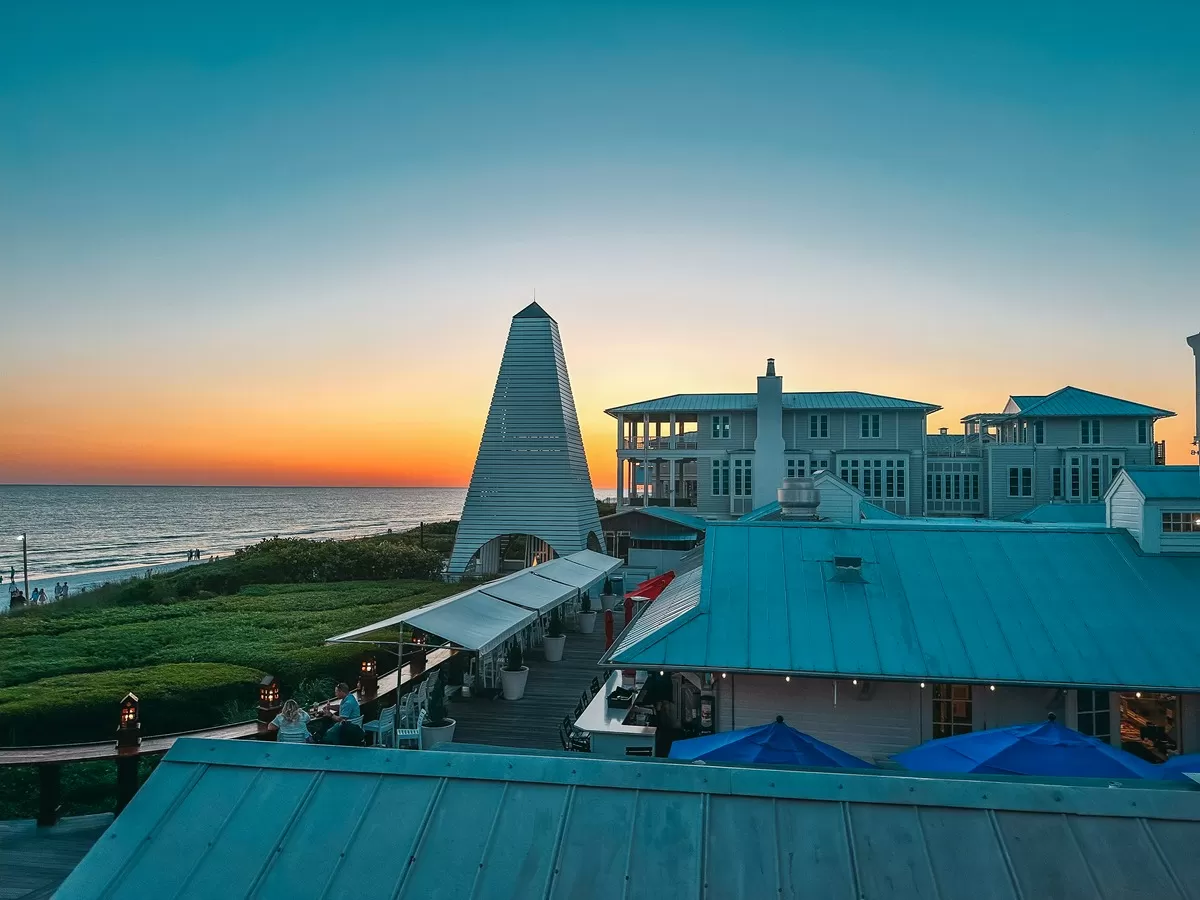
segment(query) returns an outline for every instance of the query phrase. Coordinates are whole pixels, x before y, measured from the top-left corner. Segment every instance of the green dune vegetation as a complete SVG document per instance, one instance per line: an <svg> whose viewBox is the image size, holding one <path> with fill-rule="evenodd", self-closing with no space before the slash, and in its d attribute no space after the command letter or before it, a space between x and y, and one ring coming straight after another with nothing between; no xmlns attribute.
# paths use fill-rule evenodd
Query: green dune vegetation
<svg viewBox="0 0 1200 900"><path fill-rule="evenodd" d="M226 559L102 588L60 604L22 609L0 618L0 742L9 746L107 740L114 735L118 702L127 690L139 695L144 735L170 733L243 720L253 714L257 682L268 672L281 680L283 696L307 701L330 695L334 681L353 678L363 651L360 646L324 646L327 637L436 600L461 588L436 579L453 539L454 523L426 526L423 538L417 531L348 541L268 540ZM72 765L64 773L64 814L110 809L115 789L114 766L104 763ZM0 819L33 816L36 808L35 769L0 769Z"/></svg>

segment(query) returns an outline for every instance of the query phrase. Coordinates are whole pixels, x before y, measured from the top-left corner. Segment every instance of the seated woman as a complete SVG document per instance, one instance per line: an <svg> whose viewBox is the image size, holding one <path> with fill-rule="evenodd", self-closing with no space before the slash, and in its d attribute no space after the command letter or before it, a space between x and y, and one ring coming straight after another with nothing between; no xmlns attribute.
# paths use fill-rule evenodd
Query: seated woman
<svg viewBox="0 0 1200 900"><path fill-rule="evenodd" d="M276 740L282 742L304 742L308 737L308 731L307 727L309 716L297 703L294 699L289 699L284 705L280 714L276 716L268 726L268 732L277 732Z"/></svg>

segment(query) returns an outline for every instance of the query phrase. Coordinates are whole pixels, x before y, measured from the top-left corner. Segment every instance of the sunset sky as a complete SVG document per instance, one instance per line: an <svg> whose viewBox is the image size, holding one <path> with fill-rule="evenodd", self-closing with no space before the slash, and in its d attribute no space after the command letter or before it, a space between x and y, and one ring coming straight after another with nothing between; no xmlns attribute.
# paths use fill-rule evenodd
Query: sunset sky
<svg viewBox="0 0 1200 900"><path fill-rule="evenodd" d="M1160 428L1173 463L1188 463L1194 405L1191 353L1183 339L1200 325L1200 4L1170 4L920 4L782 4L314 4L200 4L185 14L148 3L4 4L0 27L0 483L466 485L511 316L535 295L560 325L595 486L614 484L615 425L603 408L678 391L750 391L767 355L776 357L787 390L859 389L942 404L930 428L1002 406L1009 393L1046 393L1067 383L1177 410Z"/></svg>

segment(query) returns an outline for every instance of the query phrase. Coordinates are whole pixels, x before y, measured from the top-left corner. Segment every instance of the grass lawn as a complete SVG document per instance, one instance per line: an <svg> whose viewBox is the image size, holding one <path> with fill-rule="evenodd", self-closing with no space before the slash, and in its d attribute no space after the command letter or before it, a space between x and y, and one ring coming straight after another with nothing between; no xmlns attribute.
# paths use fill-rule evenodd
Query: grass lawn
<svg viewBox="0 0 1200 900"><path fill-rule="evenodd" d="M461 587L432 581L404 580L251 586L232 596L172 600L129 606L86 605L57 609L52 606L0 618L0 734L5 743L35 744L103 740L113 737L119 700L130 689L142 699L143 734L166 733L221 724L249 710L255 702L255 684L265 672L281 678L283 697L328 690L334 679L351 678L364 651L363 645L323 646L327 637L451 595ZM112 810L115 802L115 765L105 762L68 765L63 772L64 815ZM32 766L0 770L0 819L36 816L38 774ZM148 774L155 762L143 761L143 775ZM395 664L381 654L381 669Z"/></svg>
<svg viewBox="0 0 1200 900"><path fill-rule="evenodd" d="M459 589L455 585L414 580L400 581L251 586L232 596L173 600L132 606L81 606L60 611L48 606L34 615L0 617L0 717L5 743L48 743L106 738L120 697L130 689L146 700L163 699L176 706L188 703L189 694L215 691L219 696L198 704L193 716L186 707L168 710L170 721L157 728L151 709L143 708L143 730L149 734L218 724L201 710L239 690L251 701L253 693L247 685L268 672L281 679L285 698L307 678L345 678L351 676L363 651L362 645L323 646L327 637L445 597ZM95 709L104 710L102 733L80 733L81 727L90 732Z"/></svg>

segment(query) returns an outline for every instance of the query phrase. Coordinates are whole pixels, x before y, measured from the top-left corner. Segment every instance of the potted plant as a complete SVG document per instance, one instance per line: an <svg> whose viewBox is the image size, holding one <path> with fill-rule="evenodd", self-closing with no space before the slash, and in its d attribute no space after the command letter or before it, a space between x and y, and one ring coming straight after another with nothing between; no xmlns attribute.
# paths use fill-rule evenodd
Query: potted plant
<svg viewBox="0 0 1200 900"><path fill-rule="evenodd" d="M427 750L439 744L453 741L456 720L447 717L445 698L445 675L440 670L436 675L428 697L426 718L421 725L420 747Z"/></svg>
<svg viewBox="0 0 1200 900"><path fill-rule="evenodd" d="M560 611L557 607L552 612L547 632L544 640L543 647L546 661L555 663L562 660L566 637Z"/></svg>
<svg viewBox="0 0 1200 900"><path fill-rule="evenodd" d="M602 594L600 599L602 609L606 611L612 610L617 606L618 598L613 592L613 586L610 578L606 578L604 582Z"/></svg>
<svg viewBox="0 0 1200 900"><path fill-rule="evenodd" d="M581 598L581 610L577 617L577 623L579 632L583 634L590 634L594 631L597 614L592 608L589 593L584 593Z"/></svg>
<svg viewBox="0 0 1200 900"><path fill-rule="evenodd" d="M505 665L501 672L502 694L505 700L520 700L524 693L528 676L528 667L523 664L523 654L519 643L515 642L509 648Z"/></svg>

